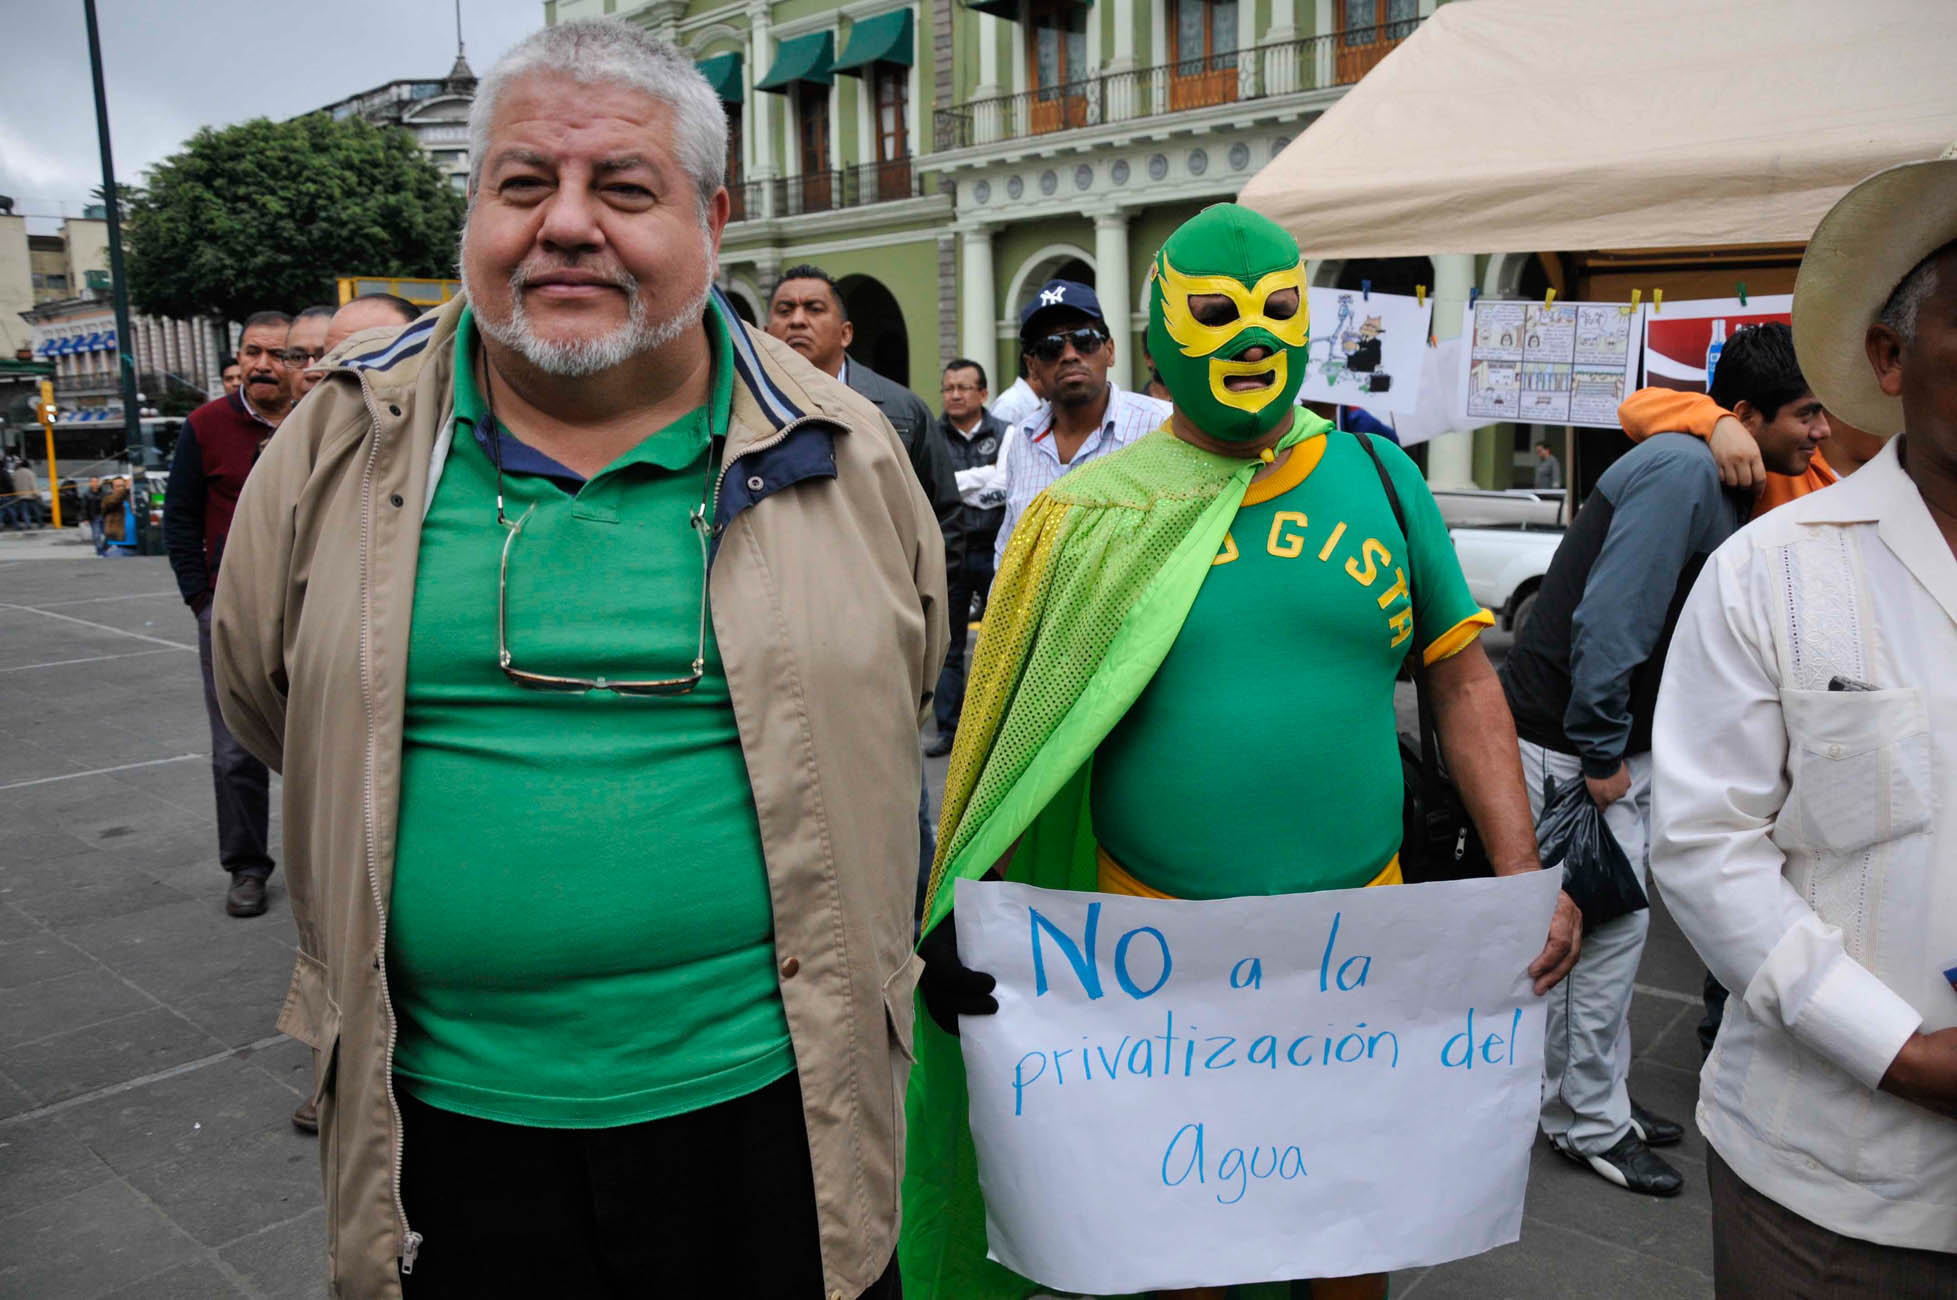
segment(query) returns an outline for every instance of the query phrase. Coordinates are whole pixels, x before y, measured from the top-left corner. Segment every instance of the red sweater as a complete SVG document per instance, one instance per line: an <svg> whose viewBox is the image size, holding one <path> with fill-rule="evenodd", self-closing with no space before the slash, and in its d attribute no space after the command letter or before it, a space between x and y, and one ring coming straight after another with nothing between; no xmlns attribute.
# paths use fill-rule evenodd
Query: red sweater
<svg viewBox="0 0 1957 1300"><path fill-rule="evenodd" d="M235 507L249 473L275 429L250 413L239 394L231 394L200 406L187 417L173 457L165 499L164 541L184 602L198 608L212 593Z"/></svg>

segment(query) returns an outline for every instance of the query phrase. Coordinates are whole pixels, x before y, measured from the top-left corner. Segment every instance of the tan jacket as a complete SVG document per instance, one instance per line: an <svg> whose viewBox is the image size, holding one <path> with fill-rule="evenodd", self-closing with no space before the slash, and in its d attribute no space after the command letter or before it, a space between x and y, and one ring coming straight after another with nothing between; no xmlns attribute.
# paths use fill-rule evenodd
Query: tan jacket
<svg viewBox="0 0 1957 1300"><path fill-rule="evenodd" d="M798 1068L814 1175L826 1291L852 1298L880 1276L895 1249L916 960L911 947L921 769L917 731L946 649L942 537L895 433L871 404L767 337L735 328L736 380L710 583L711 609L758 815L775 921L779 982ZM401 1206L402 1138L390 1070L396 1031L383 960L398 818L406 670L421 520L449 446L456 302L396 333L372 332L348 341L329 373L268 445L240 500L216 597L213 645L222 709L236 737L283 776L284 853L300 955L278 1028L318 1049L318 1096L332 1295L350 1300L397 1296L420 1243Z"/></svg>

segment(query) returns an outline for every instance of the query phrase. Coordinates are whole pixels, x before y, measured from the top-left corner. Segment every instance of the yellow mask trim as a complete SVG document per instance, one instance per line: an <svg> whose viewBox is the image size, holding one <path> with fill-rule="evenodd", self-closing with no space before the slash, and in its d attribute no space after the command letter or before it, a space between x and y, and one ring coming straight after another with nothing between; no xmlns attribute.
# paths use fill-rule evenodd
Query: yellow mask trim
<svg viewBox="0 0 1957 1300"><path fill-rule="evenodd" d="M1165 328L1187 357L1194 358L1210 355L1225 347L1246 329L1264 328L1292 348L1304 348L1310 330L1305 261L1265 274L1254 287L1246 288L1242 282L1228 275L1185 275L1174 268L1164 254L1158 258ZM1207 326L1196 320L1187 307L1189 297L1215 294L1228 297L1238 309L1238 318L1223 326ZM1266 311L1271 294L1287 289L1298 290L1298 311L1283 321L1270 317Z"/></svg>
<svg viewBox="0 0 1957 1300"><path fill-rule="evenodd" d="M1213 357L1208 364L1212 396L1226 406L1253 412L1261 411L1286 384L1288 376L1288 351L1278 350L1258 361L1227 361ZM1237 391L1228 388L1225 381L1232 376L1260 374L1270 372L1274 377L1269 384L1253 389Z"/></svg>

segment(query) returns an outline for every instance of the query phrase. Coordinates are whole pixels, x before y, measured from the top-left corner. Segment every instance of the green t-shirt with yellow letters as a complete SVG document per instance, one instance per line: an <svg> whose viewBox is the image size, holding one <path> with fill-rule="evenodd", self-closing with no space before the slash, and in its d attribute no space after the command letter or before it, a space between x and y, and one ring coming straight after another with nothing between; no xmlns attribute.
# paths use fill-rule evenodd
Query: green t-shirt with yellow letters
<svg viewBox="0 0 1957 1300"><path fill-rule="evenodd" d="M1391 862L1400 847L1403 786L1394 715L1394 683L1412 637L1429 663L1458 651L1492 620L1470 595L1442 518L1416 467L1395 445L1374 440L1406 512L1411 537L1403 538L1373 462L1351 434L1330 432L1295 445L1287 459L1252 484L1165 662L1093 758L1091 811L1095 832L1106 852L1143 885L1190 900L1365 886Z"/></svg>

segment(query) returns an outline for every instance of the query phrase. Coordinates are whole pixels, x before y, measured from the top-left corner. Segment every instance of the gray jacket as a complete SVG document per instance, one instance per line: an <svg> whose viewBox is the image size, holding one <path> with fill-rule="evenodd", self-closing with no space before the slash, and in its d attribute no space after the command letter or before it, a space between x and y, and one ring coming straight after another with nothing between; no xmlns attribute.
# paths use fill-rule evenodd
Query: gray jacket
<svg viewBox="0 0 1957 1300"><path fill-rule="evenodd" d="M1565 535L1538 590L1534 611L1503 666L1502 677L1519 736L1544 748L1580 756L1585 774L1599 779L1613 774L1624 757L1649 751L1652 720L1667 647L1681 607L1707 557L1742 524L1751 499L1723 491L1711 452L1703 441L1687 434L1666 433L1650 438L1608 468Z"/></svg>

